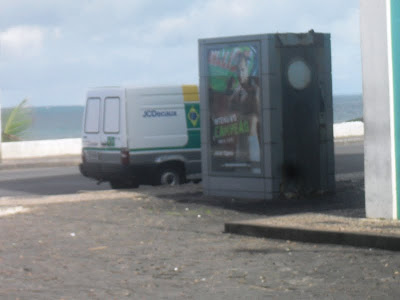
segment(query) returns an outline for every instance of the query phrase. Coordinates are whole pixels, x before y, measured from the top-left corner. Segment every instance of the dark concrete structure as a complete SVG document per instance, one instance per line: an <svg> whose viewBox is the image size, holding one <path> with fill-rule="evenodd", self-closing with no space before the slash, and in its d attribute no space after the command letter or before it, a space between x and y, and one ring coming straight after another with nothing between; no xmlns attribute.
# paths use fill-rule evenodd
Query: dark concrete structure
<svg viewBox="0 0 400 300"><path fill-rule="evenodd" d="M304 34L271 34L205 39L199 40L200 95L202 136L202 170L204 193L212 195L265 199L324 191L333 191L335 187L334 166L330 35L311 31Z"/></svg>

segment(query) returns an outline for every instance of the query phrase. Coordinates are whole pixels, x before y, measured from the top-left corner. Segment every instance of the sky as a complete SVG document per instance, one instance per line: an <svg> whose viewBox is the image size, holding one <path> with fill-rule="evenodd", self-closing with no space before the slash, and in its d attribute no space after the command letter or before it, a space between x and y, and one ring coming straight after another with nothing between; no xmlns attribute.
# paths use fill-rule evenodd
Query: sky
<svg viewBox="0 0 400 300"><path fill-rule="evenodd" d="M332 48L333 94L360 94L362 90L359 21L359 0L163 0L0 0L0 106L5 107L15 106L27 97L31 106L70 105L84 105L86 92L89 87L125 85L140 86L198 84L198 39L215 37L284 32L306 32L310 30L331 34Z"/></svg>

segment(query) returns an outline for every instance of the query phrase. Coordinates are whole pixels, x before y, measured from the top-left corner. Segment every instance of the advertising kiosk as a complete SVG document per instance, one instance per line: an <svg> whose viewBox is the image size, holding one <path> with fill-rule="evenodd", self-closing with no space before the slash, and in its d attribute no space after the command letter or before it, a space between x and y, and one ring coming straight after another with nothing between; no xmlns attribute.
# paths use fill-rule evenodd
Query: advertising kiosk
<svg viewBox="0 0 400 300"><path fill-rule="evenodd" d="M294 197L303 194L331 191L335 190L333 136L333 124L330 35L311 31L303 34L270 34L204 39L199 40L200 101L202 134L202 173L204 193L210 195L262 199L272 199L280 197Z"/></svg>

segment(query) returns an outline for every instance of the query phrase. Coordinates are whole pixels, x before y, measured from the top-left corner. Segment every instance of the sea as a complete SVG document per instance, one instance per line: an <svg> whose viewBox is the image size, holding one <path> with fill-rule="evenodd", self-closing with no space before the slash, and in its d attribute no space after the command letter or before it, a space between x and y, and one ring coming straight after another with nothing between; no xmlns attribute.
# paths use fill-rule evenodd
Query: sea
<svg viewBox="0 0 400 300"><path fill-rule="evenodd" d="M69 138L77 138L81 137L82 120L84 111L84 106L47 106L45 107L30 107L32 118L32 125L21 135L21 139L26 141L35 140L62 139ZM333 97L334 123L339 123L363 119L363 110L362 95L337 95ZM2 128L4 128L5 118L8 108L4 108L2 111Z"/></svg>

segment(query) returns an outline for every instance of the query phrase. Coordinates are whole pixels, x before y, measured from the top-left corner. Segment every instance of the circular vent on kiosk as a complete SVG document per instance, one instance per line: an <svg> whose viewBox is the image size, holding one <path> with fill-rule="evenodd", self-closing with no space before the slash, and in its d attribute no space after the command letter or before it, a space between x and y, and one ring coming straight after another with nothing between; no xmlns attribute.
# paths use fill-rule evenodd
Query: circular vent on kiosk
<svg viewBox="0 0 400 300"><path fill-rule="evenodd" d="M301 90L305 88L310 84L311 80L311 71L307 63L303 60L299 58L294 60L289 64L287 73L289 82L292 87L298 90Z"/></svg>

